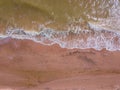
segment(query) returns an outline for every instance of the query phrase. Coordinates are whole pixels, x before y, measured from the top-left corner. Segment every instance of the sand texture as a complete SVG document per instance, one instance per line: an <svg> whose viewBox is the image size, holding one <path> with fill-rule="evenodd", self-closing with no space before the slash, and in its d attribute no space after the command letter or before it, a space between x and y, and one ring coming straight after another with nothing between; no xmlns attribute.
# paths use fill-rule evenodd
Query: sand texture
<svg viewBox="0 0 120 90"><path fill-rule="evenodd" d="M61 48L57 45L47 46L39 44L29 40L17 40L9 38L5 38L5 39L0 40L0 90L120 90L120 52L118 51L112 52L104 50L100 51L98 51L91 49L84 50L76 49L67 49Z"/></svg>

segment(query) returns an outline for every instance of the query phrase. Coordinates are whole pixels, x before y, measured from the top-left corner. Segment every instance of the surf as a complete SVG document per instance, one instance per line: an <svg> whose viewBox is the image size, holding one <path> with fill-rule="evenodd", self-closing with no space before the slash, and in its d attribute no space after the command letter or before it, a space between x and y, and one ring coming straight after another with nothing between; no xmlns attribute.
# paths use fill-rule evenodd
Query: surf
<svg viewBox="0 0 120 90"><path fill-rule="evenodd" d="M70 29L64 31L52 29L53 28L47 28L45 27L41 30L37 32L38 31L29 31L22 29L18 28L14 29L10 29L6 30L6 33L0 35L0 39L6 38L9 37L15 39L19 39L23 40L26 39L31 40L35 42L40 43L44 45L49 45L58 44L61 48L76 49L74 48L81 49L87 49L92 48L96 50L100 50L105 49L111 51L113 51L120 50L120 33L113 30L109 30L106 28L98 26L98 28L96 25L88 23L90 29L83 30L79 27L74 27Z"/></svg>

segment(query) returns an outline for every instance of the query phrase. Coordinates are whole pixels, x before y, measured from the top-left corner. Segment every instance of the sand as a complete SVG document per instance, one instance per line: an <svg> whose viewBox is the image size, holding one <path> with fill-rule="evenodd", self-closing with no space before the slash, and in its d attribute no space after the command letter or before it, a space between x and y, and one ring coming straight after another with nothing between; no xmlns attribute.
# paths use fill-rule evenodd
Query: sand
<svg viewBox="0 0 120 90"><path fill-rule="evenodd" d="M120 90L120 52L118 51L107 51L105 50L97 51L93 49L88 49L84 50L78 49L68 49L62 48L57 45L47 46L28 40L20 40L8 38L1 40L0 41L0 90Z"/></svg>

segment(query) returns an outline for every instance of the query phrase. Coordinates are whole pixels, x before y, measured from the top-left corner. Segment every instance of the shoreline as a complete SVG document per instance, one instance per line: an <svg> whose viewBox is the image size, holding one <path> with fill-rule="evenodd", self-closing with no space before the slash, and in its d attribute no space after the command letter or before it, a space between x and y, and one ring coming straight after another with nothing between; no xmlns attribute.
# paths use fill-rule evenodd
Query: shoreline
<svg viewBox="0 0 120 90"><path fill-rule="evenodd" d="M37 43L39 43L45 45L52 46L50 45L58 44L61 48L74 49L84 49L82 50L89 49L94 49L100 51L105 49L109 51L119 51L120 49L120 45L119 40L120 42L120 34L116 32L107 30L108 29L102 29L102 28L99 30L95 29L85 30L81 30L78 26L75 30L71 29L66 31L60 31L49 28L44 27L41 31L37 32L38 31L28 31L23 29L17 28L12 29L8 29L5 34L1 34L0 37L0 39L10 38L14 39L23 40L31 40Z"/></svg>

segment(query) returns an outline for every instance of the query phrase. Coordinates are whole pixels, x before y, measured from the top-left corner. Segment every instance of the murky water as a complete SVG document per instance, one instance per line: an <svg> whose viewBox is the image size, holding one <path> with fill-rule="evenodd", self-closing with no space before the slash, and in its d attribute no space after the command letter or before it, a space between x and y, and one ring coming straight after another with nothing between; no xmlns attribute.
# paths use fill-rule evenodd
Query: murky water
<svg viewBox="0 0 120 90"><path fill-rule="evenodd" d="M116 36L120 42L120 34L120 0L0 0L0 30L1 34L7 36L11 36L15 38L19 38L22 37L22 39L27 38L32 38L32 40L42 42L42 43L47 41L47 43L51 44L51 42L56 43L63 47L78 48L95 48L96 50L96 47L100 49L104 48L111 49L115 49L116 50L120 48L119 42L116 42ZM100 47L98 43L98 42L96 38L98 38L101 40ZM29 32L29 36L26 31L31 31L33 32ZM112 46L108 46L109 43ZM112 37L110 33L112 33ZM82 44L84 41L84 45ZM107 35L105 34L108 33ZM16 35L18 36L13 36Z"/></svg>
<svg viewBox="0 0 120 90"><path fill-rule="evenodd" d="M119 10L120 5L119 0L80 0L0 0L0 24L3 24L3 28L5 24L5 26L20 27L32 29L38 29L36 28L40 25L38 24L45 24L50 27L59 28L63 29L66 25L73 23L78 22L84 25L86 22L93 21L97 21L100 19L105 19L116 16L117 14L119 17L120 12Z"/></svg>

